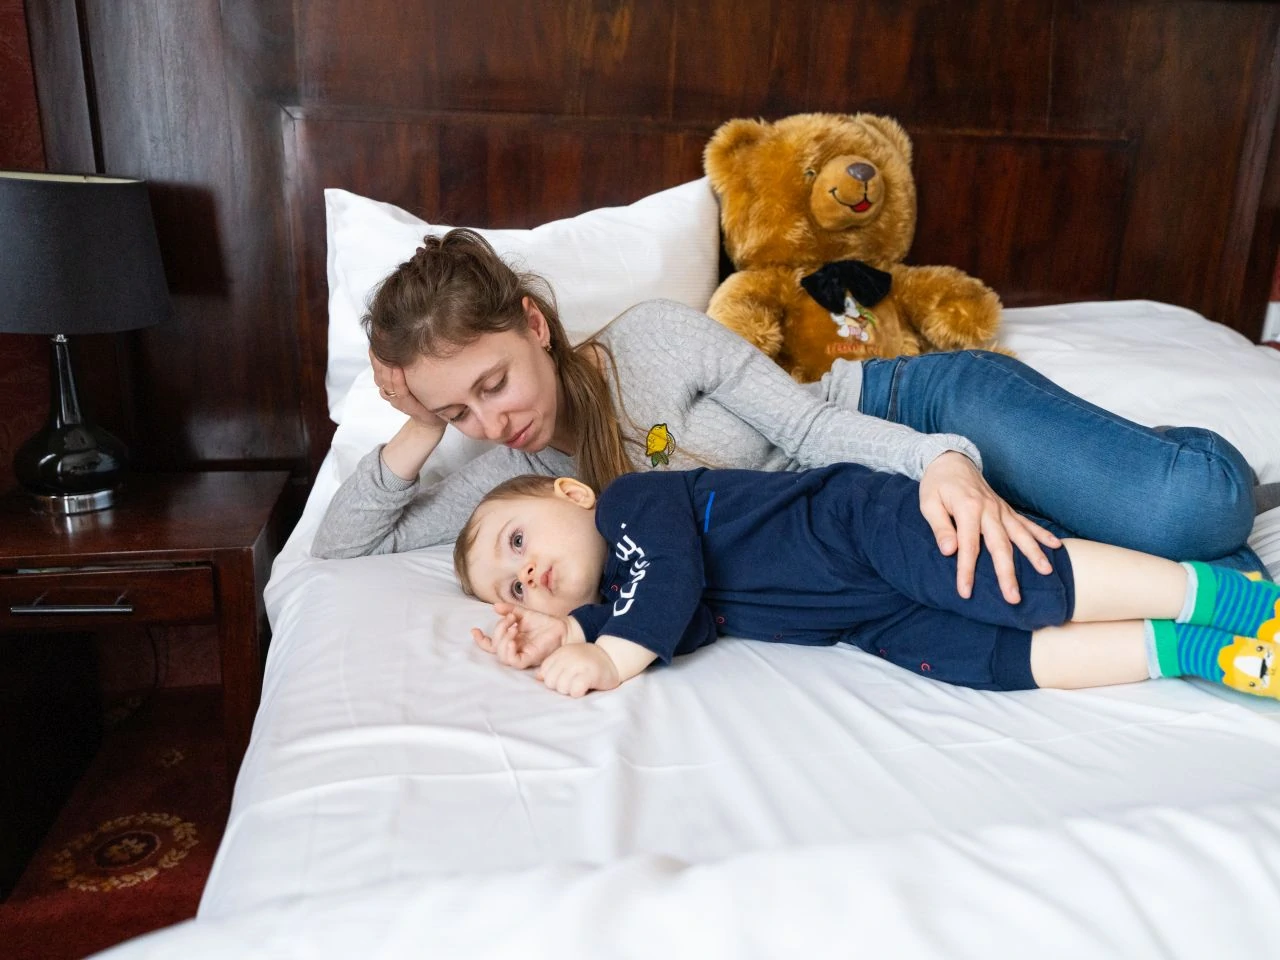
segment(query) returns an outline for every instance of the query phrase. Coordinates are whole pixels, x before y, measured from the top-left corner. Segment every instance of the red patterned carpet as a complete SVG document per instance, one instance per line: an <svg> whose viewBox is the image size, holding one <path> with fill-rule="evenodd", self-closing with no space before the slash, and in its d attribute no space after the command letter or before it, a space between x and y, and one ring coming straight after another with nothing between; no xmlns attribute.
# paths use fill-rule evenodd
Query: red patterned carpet
<svg viewBox="0 0 1280 960"><path fill-rule="evenodd" d="M0 907L0 955L15 960L78 960L122 941L193 916L226 821L229 795L226 787L218 687L161 690L126 701L110 713L101 748L11 894Z"/></svg>

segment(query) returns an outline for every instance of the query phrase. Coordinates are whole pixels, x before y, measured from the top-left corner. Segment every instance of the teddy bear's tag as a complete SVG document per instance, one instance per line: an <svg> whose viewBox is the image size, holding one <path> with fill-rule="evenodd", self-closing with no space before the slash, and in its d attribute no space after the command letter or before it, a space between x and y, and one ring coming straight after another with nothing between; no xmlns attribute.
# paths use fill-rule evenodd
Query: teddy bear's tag
<svg viewBox="0 0 1280 960"><path fill-rule="evenodd" d="M872 339L872 331L868 328L876 326L875 315L850 295L846 293L843 312L830 314L832 321L837 325L837 335L842 338L851 339L866 343Z"/></svg>
<svg viewBox="0 0 1280 960"><path fill-rule="evenodd" d="M876 321L875 315L869 308L884 299L891 287L891 275L860 261L850 260L830 263L800 280L801 285L819 304L827 309L840 338L865 344L871 341Z"/></svg>

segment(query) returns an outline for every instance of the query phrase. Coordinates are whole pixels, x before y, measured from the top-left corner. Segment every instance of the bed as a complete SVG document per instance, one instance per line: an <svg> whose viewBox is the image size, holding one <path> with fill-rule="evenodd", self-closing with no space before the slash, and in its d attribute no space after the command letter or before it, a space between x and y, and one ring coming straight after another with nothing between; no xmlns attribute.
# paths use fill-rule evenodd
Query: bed
<svg viewBox="0 0 1280 960"><path fill-rule="evenodd" d="M912 262L953 263L993 284L1008 304L1001 343L1070 390L1145 424L1185 423L1217 428L1242 449L1263 481L1280 481L1280 351L1251 343L1249 306L1275 259L1280 157L1275 112L1280 14L1263 4L1145 3L656 3L455 5L318 1L292 5L293 60L267 31L252 82L298 94L280 116L288 258L295 268L299 394L313 484L301 519L276 562L266 596L273 632L259 713L197 919L115 948L115 960L167 957L893 957L897 958L1273 956L1280 925L1280 705L1194 681L1169 680L1081 692L980 693L926 681L853 650L725 641L604 695L566 701L478 652L466 634L489 615L454 586L447 547L356 560L316 561L307 550L328 500L358 458L399 424L373 387L356 322L366 292L433 222L484 226L505 252L553 279L571 332L581 337L634 300L660 295L703 307L721 274L715 204L698 178L705 137L726 117L862 107L902 116L916 141L922 220ZM1185 182L1211 183L1219 162L1237 179L1210 203L1170 205L1168 191ZM1280 508L1258 518L1250 544L1280 574ZM427 471L453 470L479 449L451 433ZM866 18L864 35L843 19L851 5Z"/></svg>
<svg viewBox="0 0 1280 960"><path fill-rule="evenodd" d="M358 306L372 284L430 227L401 209L341 190L327 194L329 315L328 406L338 425L299 523L276 562L266 596L274 633L257 720L225 834L196 920L119 948L119 956L584 956L842 956L859 949L902 957L1264 954L1275 933L1280 871L1280 737L1280 705L1193 681L1171 680L1081 692L980 693L923 680L855 650L725 641L605 695L567 701L479 652L466 635L490 614L455 586L448 547L344 561L313 560L307 549L331 494L367 449L396 430L402 418L379 399L358 338ZM1148 301L1110 301L1008 309L1001 343L1074 392L1146 424L1185 423L1216 427L1241 448L1264 481L1280 480L1280 354L1184 308ZM699 302L717 281L715 204L703 180L529 231L491 231L495 244L556 281L570 330L589 333L588 317L641 293ZM1280 509L1259 517L1251 543L1280 572ZM451 432L427 472L454 470L483 447ZM628 277L627 283L574 285L572 273Z"/></svg>

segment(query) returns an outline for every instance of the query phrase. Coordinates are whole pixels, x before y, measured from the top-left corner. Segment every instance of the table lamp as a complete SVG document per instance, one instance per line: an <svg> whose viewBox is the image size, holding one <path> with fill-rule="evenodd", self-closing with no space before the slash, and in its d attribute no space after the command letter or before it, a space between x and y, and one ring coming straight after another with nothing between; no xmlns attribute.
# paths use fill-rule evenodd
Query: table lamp
<svg viewBox="0 0 1280 960"><path fill-rule="evenodd" d="M15 476L43 510L57 515L88 512L111 506L127 465L127 450L116 437L85 419L78 399L67 335L112 333L152 326L168 315L170 303L146 186L141 180L103 176L0 171L0 333L51 334L50 412L45 426L18 448L14 461Z"/></svg>

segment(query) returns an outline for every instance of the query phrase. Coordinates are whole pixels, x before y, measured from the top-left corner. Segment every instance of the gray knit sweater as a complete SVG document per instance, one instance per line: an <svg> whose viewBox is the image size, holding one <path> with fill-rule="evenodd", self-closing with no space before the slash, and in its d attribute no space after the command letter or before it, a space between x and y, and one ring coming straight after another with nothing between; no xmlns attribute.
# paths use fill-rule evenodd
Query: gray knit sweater
<svg viewBox="0 0 1280 960"><path fill-rule="evenodd" d="M643 302L622 314L598 335L617 360L621 425L635 469L685 469L708 466L792 471L846 460L919 479L930 462L947 449L962 452L980 466L978 450L965 438L948 434L929 435L857 412L861 383L861 364L837 360L833 371L816 384L799 386L759 350L700 312L669 300ZM497 445L429 488L397 477L381 462L381 445L367 454L333 497L312 545L312 555L328 559L403 551L452 541L484 494L500 482L518 474L577 475L573 459L551 448L531 455ZM653 427L663 424L672 443L665 463L646 457L646 439Z"/></svg>

